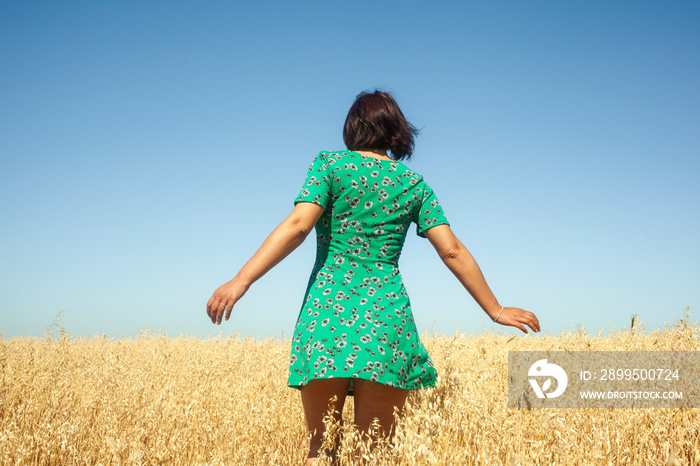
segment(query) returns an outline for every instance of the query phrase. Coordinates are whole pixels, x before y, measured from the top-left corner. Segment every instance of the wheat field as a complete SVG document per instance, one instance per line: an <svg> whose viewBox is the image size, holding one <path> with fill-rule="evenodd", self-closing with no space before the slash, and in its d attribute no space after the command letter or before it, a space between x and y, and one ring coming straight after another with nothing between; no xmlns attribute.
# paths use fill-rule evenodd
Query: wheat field
<svg viewBox="0 0 700 466"><path fill-rule="evenodd" d="M0 460L5 465L123 464L303 465L306 446L305 425L298 392L286 387L289 342L236 337L207 339L173 338L150 332L133 339L71 338L60 327L43 338L0 339ZM441 376L436 388L413 393L397 428L394 444L367 451L349 424L329 426L330 431L343 434L339 464L356 464L358 455L371 464L441 465L496 464L646 464L700 465L700 409L560 409L520 410L507 408L507 351L512 350L700 350L700 328L686 318L673 325L648 332L642 324L594 336L581 330L541 336L468 335L423 335L423 339ZM352 416L352 403L346 403L345 416Z"/></svg>

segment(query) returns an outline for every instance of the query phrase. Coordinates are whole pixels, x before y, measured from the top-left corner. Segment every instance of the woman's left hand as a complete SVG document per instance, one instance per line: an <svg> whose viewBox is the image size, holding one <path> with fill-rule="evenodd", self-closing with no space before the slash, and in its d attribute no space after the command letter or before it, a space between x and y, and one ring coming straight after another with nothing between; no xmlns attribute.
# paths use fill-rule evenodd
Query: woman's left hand
<svg viewBox="0 0 700 466"><path fill-rule="evenodd" d="M512 326L518 328L525 333L528 333L526 326L533 330L535 332L540 332L540 327L539 322L534 313L519 308L507 307L503 307L501 314L496 322L502 325Z"/></svg>
<svg viewBox="0 0 700 466"><path fill-rule="evenodd" d="M229 320L233 307L236 303L247 291L248 287L234 279L226 283L217 289L208 301L207 306L207 313L213 323L219 325L224 317Z"/></svg>

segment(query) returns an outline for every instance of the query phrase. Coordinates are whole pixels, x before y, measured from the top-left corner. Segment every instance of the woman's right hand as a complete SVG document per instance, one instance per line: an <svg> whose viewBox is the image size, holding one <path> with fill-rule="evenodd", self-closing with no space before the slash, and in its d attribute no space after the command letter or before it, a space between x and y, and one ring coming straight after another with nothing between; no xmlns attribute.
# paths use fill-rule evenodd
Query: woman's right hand
<svg viewBox="0 0 700 466"><path fill-rule="evenodd" d="M502 325L512 326L518 328L525 333L528 333L526 326L533 330L535 332L540 332L540 327L539 322L534 313L519 308L509 307L503 307L503 310L496 322Z"/></svg>
<svg viewBox="0 0 700 466"><path fill-rule="evenodd" d="M213 323L219 325L224 317L229 320L233 307L236 303L247 291L249 287L242 284L235 279L233 279L220 287L215 291L208 301L207 306L207 313Z"/></svg>

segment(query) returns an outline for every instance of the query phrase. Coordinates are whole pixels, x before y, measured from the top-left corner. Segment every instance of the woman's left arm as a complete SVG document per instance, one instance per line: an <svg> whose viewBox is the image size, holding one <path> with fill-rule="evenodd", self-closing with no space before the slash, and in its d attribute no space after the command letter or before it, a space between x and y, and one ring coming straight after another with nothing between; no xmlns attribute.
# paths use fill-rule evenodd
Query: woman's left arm
<svg viewBox="0 0 700 466"><path fill-rule="evenodd" d="M519 328L523 333L528 333L526 326L536 332L540 331L539 321L534 313L518 308L501 306L486 282L478 265L468 250L454 234L448 224L433 227L425 231L425 235L434 247L444 263L463 285L476 301L494 322Z"/></svg>
<svg viewBox="0 0 700 466"><path fill-rule="evenodd" d="M317 204L306 202L298 202L292 212L269 236L257 251L232 280L219 287L213 294L207 304L207 313L213 323L220 324L223 318L229 319L234 305L247 291L252 284L280 262L303 242L313 228L325 209Z"/></svg>

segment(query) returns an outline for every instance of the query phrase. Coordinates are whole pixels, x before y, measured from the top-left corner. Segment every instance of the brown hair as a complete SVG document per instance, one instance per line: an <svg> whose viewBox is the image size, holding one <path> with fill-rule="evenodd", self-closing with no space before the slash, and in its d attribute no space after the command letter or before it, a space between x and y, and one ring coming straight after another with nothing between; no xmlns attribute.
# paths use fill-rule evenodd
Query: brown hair
<svg viewBox="0 0 700 466"><path fill-rule="evenodd" d="M343 139L348 149L352 151L361 150L389 150L394 160L410 159L414 148L414 136L418 134L418 130L407 121L391 94L375 90L374 92L366 91L358 95L349 112L346 119L343 132Z"/></svg>

